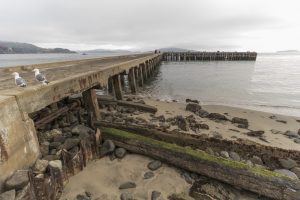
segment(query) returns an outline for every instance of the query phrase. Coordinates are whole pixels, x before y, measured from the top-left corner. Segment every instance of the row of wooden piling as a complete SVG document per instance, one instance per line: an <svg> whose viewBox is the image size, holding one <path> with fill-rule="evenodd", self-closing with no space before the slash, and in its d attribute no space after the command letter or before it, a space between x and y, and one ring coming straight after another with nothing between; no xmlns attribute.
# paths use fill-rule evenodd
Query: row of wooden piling
<svg viewBox="0 0 300 200"><path fill-rule="evenodd" d="M256 60L257 54L256 52L222 52L219 51L215 52L165 52L162 57L164 62L165 61L184 61L182 62L191 61L219 61L217 60L224 61L245 60L254 61Z"/></svg>

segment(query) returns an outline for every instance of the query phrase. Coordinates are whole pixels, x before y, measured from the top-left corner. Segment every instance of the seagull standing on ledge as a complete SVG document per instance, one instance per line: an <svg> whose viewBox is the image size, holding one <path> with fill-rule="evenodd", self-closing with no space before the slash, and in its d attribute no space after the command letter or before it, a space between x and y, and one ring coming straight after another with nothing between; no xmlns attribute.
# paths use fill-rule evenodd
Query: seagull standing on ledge
<svg viewBox="0 0 300 200"><path fill-rule="evenodd" d="M35 72L35 76L36 80L40 82L44 85L48 84L49 83L44 75L45 74L40 73L39 69L34 69L33 71Z"/></svg>
<svg viewBox="0 0 300 200"><path fill-rule="evenodd" d="M11 74L14 75L15 80L15 84L20 87L26 87L27 86L26 82L23 78L19 76L19 73L15 72Z"/></svg>

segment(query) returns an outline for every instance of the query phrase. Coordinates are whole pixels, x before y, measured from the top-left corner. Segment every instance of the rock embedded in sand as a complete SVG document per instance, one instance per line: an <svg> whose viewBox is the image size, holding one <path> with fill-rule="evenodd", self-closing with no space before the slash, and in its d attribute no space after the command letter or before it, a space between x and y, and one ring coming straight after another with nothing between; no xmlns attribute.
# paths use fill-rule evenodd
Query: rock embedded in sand
<svg viewBox="0 0 300 200"><path fill-rule="evenodd" d="M216 131L212 131L211 133L214 138L219 139L223 139L223 137L220 133Z"/></svg>
<svg viewBox="0 0 300 200"><path fill-rule="evenodd" d="M101 155L107 155L109 153L113 152L115 150L115 146L112 140L105 140L101 147L100 151L101 153Z"/></svg>
<svg viewBox="0 0 300 200"><path fill-rule="evenodd" d="M186 106L186 110L189 111L193 112L194 113L195 113L201 110L202 108L199 104L195 103L188 103Z"/></svg>
<svg viewBox="0 0 300 200"><path fill-rule="evenodd" d="M232 123L237 123L235 124L243 125L243 127L248 128L249 123L247 119L243 118L235 117L231 119Z"/></svg>
<svg viewBox="0 0 300 200"><path fill-rule="evenodd" d="M300 139L299 138L295 138L297 139L294 139L294 142L298 144L300 144Z"/></svg>
<svg viewBox="0 0 300 200"><path fill-rule="evenodd" d="M15 200L23 200L28 198L28 195L30 191L30 186L29 182L26 186L21 189L21 191L18 191L16 196Z"/></svg>
<svg viewBox="0 0 300 200"><path fill-rule="evenodd" d="M0 195L0 200L15 200L16 192L14 189L12 190L10 190L5 192L1 194Z"/></svg>
<svg viewBox="0 0 300 200"><path fill-rule="evenodd" d="M63 143L65 144L63 144L58 148L63 149L69 150L78 145L79 145L80 139L76 138L69 138Z"/></svg>
<svg viewBox="0 0 300 200"><path fill-rule="evenodd" d="M157 191L152 191L151 196L151 200L156 200L161 196L161 192Z"/></svg>
<svg viewBox="0 0 300 200"><path fill-rule="evenodd" d="M186 103L194 103L199 104L199 101L198 100L194 100L187 98L186 101Z"/></svg>
<svg viewBox="0 0 300 200"><path fill-rule="evenodd" d="M29 181L28 175L28 171L26 170L19 170L15 172L11 177L7 179L5 183L5 187L7 190L16 189L16 190L21 189L26 186Z"/></svg>
<svg viewBox="0 0 300 200"><path fill-rule="evenodd" d="M290 138L297 138L299 136L296 132L292 131L287 131L283 134Z"/></svg>
<svg viewBox="0 0 300 200"><path fill-rule="evenodd" d="M149 179L153 177L154 177L154 173L151 171L147 172L144 174L144 179Z"/></svg>
<svg viewBox="0 0 300 200"><path fill-rule="evenodd" d="M227 151L221 151L220 153L221 157L228 159L229 157L229 155Z"/></svg>
<svg viewBox="0 0 300 200"><path fill-rule="evenodd" d="M201 109L202 110L199 110L196 114L201 117L204 118L208 116L209 114L210 113L205 110Z"/></svg>
<svg viewBox="0 0 300 200"><path fill-rule="evenodd" d="M135 200L133 194L128 192L124 193L123 192L120 196L120 199L123 200Z"/></svg>
<svg viewBox="0 0 300 200"><path fill-rule="evenodd" d="M194 198L190 197L187 193L181 192L183 193L174 193L169 196L168 195L168 200L194 200Z"/></svg>
<svg viewBox="0 0 300 200"><path fill-rule="evenodd" d="M254 164L261 165L263 165L263 162L261 158L255 155L249 160Z"/></svg>
<svg viewBox="0 0 300 200"><path fill-rule="evenodd" d="M240 161L241 159L239 155L240 154L238 154L235 152L230 152L229 154L230 158L236 161Z"/></svg>
<svg viewBox="0 0 300 200"><path fill-rule="evenodd" d="M292 159L288 158L286 159L279 159L280 164L283 168L287 169L291 169L297 166L297 162Z"/></svg>
<svg viewBox="0 0 300 200"><path fill-rule="evenodd" d="M228 120L225 115L224 115L217 113L210 113L207 117L212 120L220 120L227 121Z"/></svg>
<svg viewBox="0 0 300 200"><path fill-rule="evenodd" d="M298 179L298 176L293 172L289 170L285 169L276 169L278 170L273 170L276 172L289 177L293 179Z"/></svg>
<svg viewBox="0 0 300 200"><path fill-rule="evenodd" d="M127 149L121 148L117 148L114 153L116 157L117 158L121 159L125 157L127 151L125 150Z"/></svg>
<svg viewBox="0 0 300 200"><path fill-rule="evenodd" d="M85 194L79 194L76 196L76 200L91 200L91 198Z"/></svg>
<svg viewBox="0 0 300 200"><path fill-rule="evenodd" d="M176 117L176 122L179 128L184 131L189 131L189 125L187 120L181 115L180 115Z"/></svg>
<svg viewBox="0 0 300 200"><path fill-rule="evenodd" d="M162 166L162 163L160 161L156 160L155 160L151 162L147 165L148 169L149 169L153 171L157 170L158 169Z"/></svg>
<svg viewBox="0 0 300 200"><path fill-rule="evenodd" d="M129 182L122 183L119 187L120 190L124 189L135 188L136 188L136 184L134 182L128 181Z"/></svg>
<svg viewBox="0 0 300 200"><path fill-rule="evenodd" d="M264 133L265 132L261 130L259 131L252 131L245 133L249 136L256 137L259 137L263 135Z"/></svg>

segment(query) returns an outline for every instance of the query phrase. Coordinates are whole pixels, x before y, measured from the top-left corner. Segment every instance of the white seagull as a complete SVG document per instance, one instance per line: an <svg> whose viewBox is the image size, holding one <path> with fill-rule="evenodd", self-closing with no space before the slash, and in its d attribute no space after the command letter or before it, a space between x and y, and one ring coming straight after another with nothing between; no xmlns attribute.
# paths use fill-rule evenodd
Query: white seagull
<svg viewBox="0 0 300 200"><path fill-rule="evenodd" d="M27 85L26 81L21 77L20 77L19 73L15 72L11 74L14 76L15 80L15 84L20 87L26 87Z"/></svg>
<svg viewBox="0 0 300 200"><path fill-rule="evenodd" d="M40 73L39 69L34 69L33 71L35 72L35 76L36 80L40 82L44 85L45 85L49 83L46 78L44 74Z"/></svg>

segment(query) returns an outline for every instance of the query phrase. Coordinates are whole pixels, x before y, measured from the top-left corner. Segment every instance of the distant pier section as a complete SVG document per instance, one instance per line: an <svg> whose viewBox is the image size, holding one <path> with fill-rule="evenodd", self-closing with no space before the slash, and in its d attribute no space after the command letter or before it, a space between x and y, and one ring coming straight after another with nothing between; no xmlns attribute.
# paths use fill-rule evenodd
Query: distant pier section
<svg viewBox="0 0 300 200"><path fill-rule="evenodd" d="M181 61L185 62L190 61L239 61L237 60L246 61L255 61L257 56L257 52L222 52L219 51L215 52L164 52L163 55L163 61Z"/></svg>

